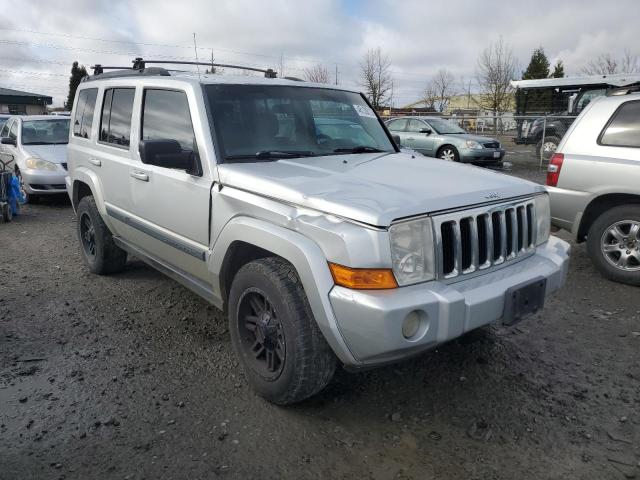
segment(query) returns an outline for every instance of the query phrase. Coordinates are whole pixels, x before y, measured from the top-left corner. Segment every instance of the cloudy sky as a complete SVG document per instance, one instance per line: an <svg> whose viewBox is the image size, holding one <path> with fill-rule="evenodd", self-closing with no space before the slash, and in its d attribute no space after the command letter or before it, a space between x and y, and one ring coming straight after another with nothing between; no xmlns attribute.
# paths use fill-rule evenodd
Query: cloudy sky
<svg viewBox="0 0 640 480"><path fill-rule="evenodd" d="M361 58L368 49L379 46L392 59L392 71L395 83L394 104L399 106L418 100L429 77L440 68L447 68L459 79L473 80L478 54L489 44L501 36L512 48L523 70L534 48L543 46L551 61L562 58L567 75L578 75L588 60L604 52L621 56L626 48L633 54L640 54L637 29L640 18L640 0L611 0L606 2L591 0L445 0L177 0L0 0L0 87L15 88L54 96L54 105L61 105L67 92L69 67L74 60L88 66L94 63L128 66L133 57L141 55L147 58L194 60L193 32L196 36L200 60L214 57L217 62L280 68L282 60L285 75L302 77L306 68L322 62L334 76L337 67L339 84L357 88Z"/></svg>

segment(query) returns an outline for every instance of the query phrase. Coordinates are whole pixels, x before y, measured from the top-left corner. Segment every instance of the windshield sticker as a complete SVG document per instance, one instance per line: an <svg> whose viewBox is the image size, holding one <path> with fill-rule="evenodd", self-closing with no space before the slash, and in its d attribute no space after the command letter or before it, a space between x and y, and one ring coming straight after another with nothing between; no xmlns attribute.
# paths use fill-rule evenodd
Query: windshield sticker
<svg viewBox="0 0 640 480"><path fill-rule="evenodd" d="M376 116L373 110L367 106L365 105L358 105L354 104L353 107L355 109L359 116L364 117L376 118Z"/></svg>

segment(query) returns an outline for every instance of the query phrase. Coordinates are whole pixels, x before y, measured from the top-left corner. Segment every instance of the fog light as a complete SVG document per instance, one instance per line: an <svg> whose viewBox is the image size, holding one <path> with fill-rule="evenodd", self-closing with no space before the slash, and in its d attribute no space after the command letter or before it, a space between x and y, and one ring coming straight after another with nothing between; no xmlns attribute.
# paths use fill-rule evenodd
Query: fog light
<svg viewBox="0 0 640 480"><path fill-rule="evenodd" d="M416 311L411 311L405 318L402 325L402 333L405 338L409 339L415 336L418 332L420 326L421 320L420 314Z"/></svg>

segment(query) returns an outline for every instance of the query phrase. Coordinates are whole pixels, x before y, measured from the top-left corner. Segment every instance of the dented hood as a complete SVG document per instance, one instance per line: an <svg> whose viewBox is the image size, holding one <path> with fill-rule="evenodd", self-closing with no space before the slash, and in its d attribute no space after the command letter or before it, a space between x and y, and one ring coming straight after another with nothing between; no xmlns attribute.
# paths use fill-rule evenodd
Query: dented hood
<svg viewBox="0 0 640 480"><path fill-rule="evenodd" d="M219 166L220 182L225 185L376 226L387 226L396 219L443 210L462 207L544 191L544 187L530 182L481 168L405 153L370 153L290 159L245 163L227 163Z"/></svg>

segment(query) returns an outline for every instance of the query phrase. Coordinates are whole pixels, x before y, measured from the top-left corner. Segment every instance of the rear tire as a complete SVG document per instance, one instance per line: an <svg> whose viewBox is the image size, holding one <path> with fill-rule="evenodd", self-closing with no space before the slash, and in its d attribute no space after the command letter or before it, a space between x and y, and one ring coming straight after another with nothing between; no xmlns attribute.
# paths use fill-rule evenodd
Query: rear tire
<svg viewBox="0 0 640 480"><path fill-rule="evenodd" d="M543 158L543 160L549 161L551 157L556 151L562 138L552 135L550 136L546 136L543 145L542 139L538 142L536 148L537 158Z"/></svg>
<svg viewBox="0 0 640 480"><path fill-rule="evenodd" d="M250 384L259 395L276 404L285 405L299 402L319 392L330 382L336 367L336 358L319 329L314 318L298 275L291 264L277 257L268 257L253 261L243 266L234 277L229 296L229 328L235 350Z"/></svg>
<svg viewBox="0 0 640 480"><path fill-rule="evenodd" d="M640 285L640 205L623 205L604 212L590 226L587 239L587 251L594 265L602 275L611 280L618 282L636 286Z"/></svg>
<svg viewBox="0 0 640 480"><path fill-rule="evenodd" d="M100 275L115 273L122 271L126 263L127 253L115 245L112 234L104 222L98 210L93 196L85 196L80 201L77 210L77 232L80 245L81 256L91 272Z"/></svg>
<svg viewBox="0 0 640 480"><path fill-rule="evenodd" d="M448 161L460 162L459 154L456 148L450 145L445 145L439 149L436 156L441 159Z"/></svg>

